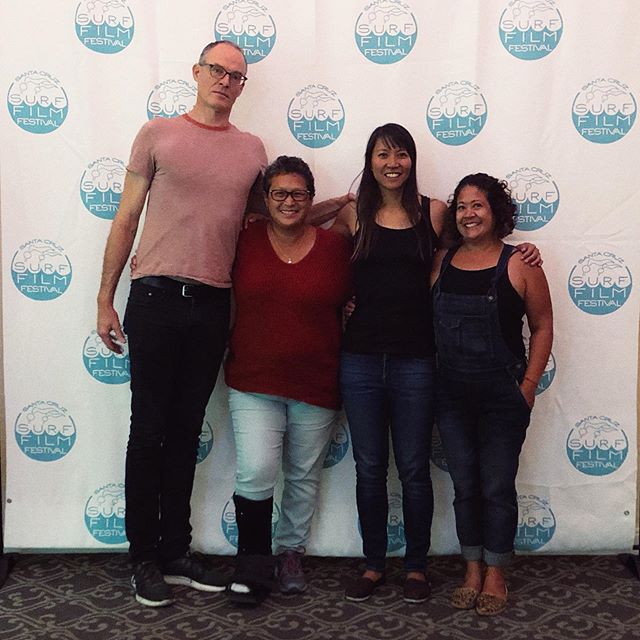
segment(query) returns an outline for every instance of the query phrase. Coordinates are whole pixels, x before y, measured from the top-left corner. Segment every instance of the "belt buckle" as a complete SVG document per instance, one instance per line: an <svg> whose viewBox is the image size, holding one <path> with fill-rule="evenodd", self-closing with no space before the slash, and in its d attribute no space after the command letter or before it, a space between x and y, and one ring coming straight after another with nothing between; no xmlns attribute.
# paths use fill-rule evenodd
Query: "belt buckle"
<svg viewBox="0 0 640 640"><path fill-rule="evenodd" d="M192 293L189 293L189 292L193 286L194 285L184 284L183 283L181 293L182 297L189 298L194 297Z"/></svg>

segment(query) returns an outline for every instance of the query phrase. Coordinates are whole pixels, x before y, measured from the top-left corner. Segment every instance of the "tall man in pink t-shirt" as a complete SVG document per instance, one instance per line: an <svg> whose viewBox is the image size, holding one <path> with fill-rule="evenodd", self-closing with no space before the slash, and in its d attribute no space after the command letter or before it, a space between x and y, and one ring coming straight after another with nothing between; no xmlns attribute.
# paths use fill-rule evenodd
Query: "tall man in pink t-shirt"
<svg viewBox="0 0 640 640"><path fill-rule="evenodd" d="M199 435L224 352L229 327L230 273L244 211L263 207L257 181L268 160L261 139L237 129L228 121L234 102L242 94L247 66L242 51L229 41L207 44L192 72L197 86L196 104L189 114L170 119L155 119L145 124L134 141L120 205L106 245L101 284L98 296L98 333L109 348L119 353L125 338L113 302L116 287L131 251L144 204L148 201L124 323L130 352L132 401L131 426L126 459L126 527L133 567L132 582L138 602L151 606L165 606L172 602L171 584L185 584L204 591L222 591L226 582L189 551L191 539L190 504Z"/></svg>

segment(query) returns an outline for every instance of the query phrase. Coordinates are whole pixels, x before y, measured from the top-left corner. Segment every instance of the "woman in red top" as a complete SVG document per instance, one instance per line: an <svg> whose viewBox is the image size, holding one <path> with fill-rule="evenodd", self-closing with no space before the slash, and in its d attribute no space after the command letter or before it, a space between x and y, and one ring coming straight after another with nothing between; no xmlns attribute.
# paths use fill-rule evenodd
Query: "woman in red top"
<svg viewBox="0 0 640 640"><path fill-rule="evenodd" d="M275 536L276 573L282 593L304 592L306 585L301 563L316 502L322 466L332 432L333 421L340 406L338 367L341 332L341 308L348 296L350 283L350 254L347 242L339 234L306 224L314 193L314 180L308 165L299 158L281 156L265 170L263 186L270 217L267 222L254 222L240 235L233 275L236 315L225 372L237 455L237 468L234 498L238 531L238 556L235 574L227 592L232 601L258 603L269 593L272 573L271 527L274 489L280 468L285 472L280 514Z"/></svg>

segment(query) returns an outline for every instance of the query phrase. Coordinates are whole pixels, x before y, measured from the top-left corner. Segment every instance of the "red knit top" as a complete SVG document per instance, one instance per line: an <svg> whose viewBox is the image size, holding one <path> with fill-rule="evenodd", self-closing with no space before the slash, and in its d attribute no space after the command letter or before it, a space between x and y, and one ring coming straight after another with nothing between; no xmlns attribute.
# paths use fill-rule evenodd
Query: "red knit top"
<svg viewBox="0 0 640 640"><path fill-rule="evenodd" d="M274 251L267 235L267 223L254 221L240 236L232 278L236 304L236 316L231 335L229 352L225 365L226 385L241 391L276 395L331 409L339 409L338 368L341 333L341 309L350 292L350 254L346 240L334 232L318 228L314 245L303 259L293 264L284 263Z"/></svg>

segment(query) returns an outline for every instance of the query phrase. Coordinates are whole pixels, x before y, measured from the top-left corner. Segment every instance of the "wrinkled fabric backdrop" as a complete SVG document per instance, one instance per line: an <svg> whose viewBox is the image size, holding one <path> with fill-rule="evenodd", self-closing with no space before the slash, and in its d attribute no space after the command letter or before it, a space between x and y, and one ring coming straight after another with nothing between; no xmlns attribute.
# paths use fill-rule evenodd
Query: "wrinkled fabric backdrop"
<svg viewBox="0 0 640 640"><path fill-rule="evenodd" d="M190 70L204 44L219 38L236 41L247 52L249 81L233 112L233 123L262 137L271 160L280 154L301 155L315 170L319 200L355 189L370 130L390 120L406 125L418 143L420 191L445 201L463 175L481 170L507 179L520 209L514 241L531 240L541 249L554 303L556 339L536 403L517 482L520 513L516 548L541 553L603 552L630 549L636 529L636 416L639 250L640 233L639 198L640 125L635 122L640 94L640 7L635 1L517 0L456 1L266 0L151 2L140 0L24 1L1 3L0 85L8 98L0 110L5 393L6 397L6 545L13 549L116 549L125 547L123 478L129 414L128 357L108 354L93 330L103 247L119 200L132 139L148 117L171 117L190 110L196 93ZM234 452L223 380L219 381L203 426L193 501L194 546L212 553L234 554L237 534L233 509ZM309 553L356 556L362 550L355 507L355 481L348 425L340 418L327 459ZM439 554L457 551L452 508L452 487L436 434L431 468L436 500L432 552ZM404 543L400 486L393 468L390 472L389 552L401 555ZM123 313L128 289L126 273L116 296L116 308Z"/></svg>

